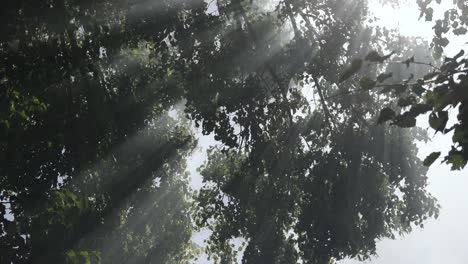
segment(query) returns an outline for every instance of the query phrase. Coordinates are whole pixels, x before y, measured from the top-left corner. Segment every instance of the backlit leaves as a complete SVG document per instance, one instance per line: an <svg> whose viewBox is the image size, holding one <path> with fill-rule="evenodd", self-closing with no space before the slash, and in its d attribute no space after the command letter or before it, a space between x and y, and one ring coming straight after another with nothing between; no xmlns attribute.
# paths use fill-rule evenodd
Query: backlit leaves
<svg viewBox="0 0 468 264"><path fill-rule="evenodd" d="M424 159L423 165L428 167L432 165L435 160L441 155L441 152L434 152L432 153Z"/></svg>
<svg viewBox="0 0 468 264"><path fill-rule="evenodd" d="M463 144L468 144L468 129L460 125L456 125L452 139L454 143Z"/></svg>
<svg viewBox="0 0 468 264"><path fill-rule="evenodd" d="M455 29L454 28L453 32L456 36L457 34L457 36L466 34L468 30L464 27L460 27Z"/></svg>
<svg viewBox="0 0 468 264"><path fill-rule="evenodd" d="M448 112L446 111L440 111L436 113L431 113L429 117L429 123L432 128L437 132L441 131L442 132L445 128L446 125L448 121Z"/></svg>
<svg viewBox="0 0 468 264"><path fill-rule="evenodd" d="M447 163L451 164L452 165L451 168L453 170L459 170L463 169L466 165L467 163L467 159L466 155L462 152L455 149L452 149L446 158Z"/></svg>

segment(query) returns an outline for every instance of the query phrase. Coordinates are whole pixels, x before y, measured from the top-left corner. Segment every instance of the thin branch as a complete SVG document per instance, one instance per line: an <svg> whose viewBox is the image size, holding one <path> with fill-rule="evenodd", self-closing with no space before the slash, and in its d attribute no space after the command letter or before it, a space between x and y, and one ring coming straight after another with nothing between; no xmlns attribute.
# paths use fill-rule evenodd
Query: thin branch
<svg viewBox="0 0 468 264"><path fill-rule="evenodd" d="M421 62L415 61L386 61L382 62L368 62L371 64L382 64L380 63L389 64L415 64L428 66L438 70L440 70L440 68L430 63Z"/></svg>
<svg viewBox="0 0 468 264"><path fill-rule="evenodd" d="M301 136L302 138L306 144L309 149L309 151L312 151L312 147L311 146L304 136L302 134Z"/></svg>
<svg viewBox="0 0 468 264"><path fill-rule="evenodd" d="M319 95L321 103L325 113L326 122L327 122L330 129L331 132L330 114L328 107L326 104L320 84L318 80L314 75L313 78L313 79Z"/></svg>
<svg viewBox="0 0 468 264"><path fill-rule="evenodd" d="M355 92L366 91L370 91L369 89L357 88L358 89L353 89L343 92L332 95L324 98L326 100L337 97L351 94ZM401 83L395 84L380 84L373 87L372 89L377 88L394 87L403 86L401 85L409 86L419 84L415 82L414 83L400 84ZM426 84L434 82L436 80L429 80L431 81L426 81L422 83L425 84Z"/></svg>
<svg viewBox="0 0 468 264"><path fill-rule="evenodd" d="M401 84L403 83L389 84L379 84L374 86L373 88L397 87L400 86L408 86L424 84L428 84L433 83L437 81L437 79L431 78L433 79L423 81L422 83L420 82L407 83ZM366 91L370 91L367 89L357 88L359 89L354 89L339 93L323 98L326 100L337 97L351 94L355 92ZM453 75L459 73L463 73L467 74L468 72L468 68L467 68L452 72L450 75ZM425 89L422 87L421 87L421 88Z"/></svg>
<svg viewBox="0 0 468 264"><path fill-rule="evenodd" d="M438 70L440 70L440 68L431 64L432 63L427 63L423 62L413 61L414 62L409 62L415 64L416 64L429 66ZM405 62L400 62L403 63L407 63Z"/></svg>
<svg viewBox="0 0 468 264"><path fill-rule="evenodd" d="M318 41L318 35L314 29L309 19L303 11L299 10L298 12L301 16L305 22L308 29L310 33L309 34L312 38L312 40Z"/></svg>
<svg viewBox="0 0 468 264"><path fill-rule="evenodd" d="M296 37L298 37L300 34L298 27L294 18L294 15L290 6L290 2L289 1L285 1L285 5L286 13L288 14L291 24L292 25L295 36Z"/></svg>
<svg viewBox="0 0 468 264"><path fill-rule="evenodd" d="M355 92L364 91L369 91L361 88L357 88L359 89L353 89L343 92L332 95L324 98L324 100L326 100L338 97L345 95L347 95L351 94Z"/></svg>

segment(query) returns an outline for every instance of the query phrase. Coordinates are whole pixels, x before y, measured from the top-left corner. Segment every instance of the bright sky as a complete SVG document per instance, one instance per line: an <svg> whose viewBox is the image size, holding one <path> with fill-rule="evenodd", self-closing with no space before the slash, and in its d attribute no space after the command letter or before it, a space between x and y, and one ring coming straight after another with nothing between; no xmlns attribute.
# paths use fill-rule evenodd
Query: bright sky
<svg viewBox="0 0 468 264"><path fill-rule="evenodd" d="M379 242L377 248L378 257L364 263L379 264L412 264L416 263L435 264L449 263L454 264L468 263L468 230L464 224L468 219L468 167L463 171L454 172L450 170L449 166L440 164L436 161L431 167L428 174L429 178L429 190L438 200L442 208L438 220L432 219L426 223L424 229L417 228L411 233L402 238L391 240L387 239ZM415 1L410 0L405 4L401 4L400 9L395 10L388 6L383 9L378 0L371 0L371 10L379 20L378 24L390 28L399 28L402 35L418 36L431 40L433 34L432 27L434 22L427 22L423 19L418 20L419 12ZM198 189L202 186L201 177L196 170L206 159L206 150L208 146L216 144L212 136L203 136L199 132L199 149L188 161L189 168L192 178L192 187ZM420 151L419 155L422 159L434 151L448 151L451 144L451 135L444 136L429 134L432 138L432 142L419 144ZM467 38L453 36L448 36L450 43L446 48L446 54L450 56L459 52L460 47L468 48L466 44ZM452 0L442 0L441 6L436 5L434 9L434 20L442 17L444 11L450 7ZM208 236L207 231L194 235L193 240L201 245L203 240ZM418 118L418 126L428 128L427 117ZM339 262L341 264L357 264L362 262L348 260ZM203 255L196 263L209 263Z"/></svg>

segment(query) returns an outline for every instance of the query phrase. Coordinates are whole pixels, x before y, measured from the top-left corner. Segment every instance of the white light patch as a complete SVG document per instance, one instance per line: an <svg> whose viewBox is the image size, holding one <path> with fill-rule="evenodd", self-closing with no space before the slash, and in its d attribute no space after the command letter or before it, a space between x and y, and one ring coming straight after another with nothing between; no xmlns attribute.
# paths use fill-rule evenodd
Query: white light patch
<svg viewBox="0 0 468 264"><path fill-rule="evenodd" d="M420 11L416 1L403 1L400 3L398 8L393 8L389 5L382 5L379 0L369 0L369 10L372 17L375 17L374 25L387 28L388 29L397 29L402 36L407 36L420 37L431 42L434 35L433 27L436 20L444 18L444 12L454 7L452 0L442 0L440 4L434 2L430 7L434 9L432 21L426 21L424 14L420 19ZM453 56L459 52L461 48L467 49L466 40L466 36L456 36L452 33L444 34L450 41L449 45L444 49L444 53L448 56Z"/></svg>
<svg viewBox="0 0 468 264"><path fill-rule="evenodd" d="M375 23L376 25L390 29L398 29L401 35L408 36L415 36L431 39L433 34L432 25L435 22L427 21L426 22L424 16L419 20L419 9L415 1L411 1L404 3L400 3L400 8L393 8L389 5L382 5L379 0L369 0L369 8L371 15L376 17ZM438 13L434 11L434 17L438 17Z"/></svg>

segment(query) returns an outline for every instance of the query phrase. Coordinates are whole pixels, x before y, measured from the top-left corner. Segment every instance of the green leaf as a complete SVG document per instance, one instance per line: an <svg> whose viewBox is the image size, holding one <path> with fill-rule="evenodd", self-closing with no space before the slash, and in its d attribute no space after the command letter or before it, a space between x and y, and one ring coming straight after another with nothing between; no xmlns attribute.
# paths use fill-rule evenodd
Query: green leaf
<svg viewBox="0 0 468 264"><path fill-rule="evenodd" d="M390 120L394 118L396 114L395 113L392 109L388 108L385 108L381 110L380 113L377 123L378 124L380 124Z"/></svg>
<svg viewBox="0 0 468 264"><path fill-rule="evenodd" d="M28 117L24 110L19 111L17 112L24 120L28 120Z"/></svg>
<svg viewBox="0 0 468 264"><path fill-rule="evenodd" d="M33 103L39 105L40 103L39 99L37 97L33 96L31 100L32 102Z"/></svg>
<svg viewBox="0 0 468 264"><path fill-rule="evenodd" d="M416 119L408 112L407 112L402 115L397 116L394 120L393 125L395 125L403 128L407 128L414 127L416 124Z"/></svg>
<svg viewBox="0 0 468 264"><path fill-rule="evenodd" d="M453 32L456 36L457 34L457 36L466 34L468 30L467 29L463 27L461 27L454 29Z"/></svg>
<svg viewBox="0 0 468 264"><path fill-rule="evenodd" d="M367 61L374 62L378 62L380 63L391 57L395 52L394 51L387 55L381 56L377 51L373 50L366 55L365 60Z"/></svg>
<svg viewBox="0 0 468 264"><path fill-rule="evenodd" d="M451 170L459 170L463 169L466 165L467 161L464 157L462 153L458 151L456 152L451 151L449 154L448 159L448 163L451 164L452 164Z"/></svg>
<svg viewBox="0 0 468 264"><path fill-rule="evenodd" d="M79 262L78 257L74 250L70 250L65 253L66 257L66 263L69 264L78 264Z"/></svg>
<svg viewBox="0 0 468 264"><path fill-rule="evenodd" d="M356 73L361 69L363 61L362 60L362 59L357 58L359 59L354 59L351 63L351 64L345 71L340 78L339 82L341 83L342 82L346 80Z"/></svg>
<svg viewBox="0 0 468 264"><path fill-rule="evenodd" d="M427 8L425 12L425 17L426 21L432 21L433 17L433 9L431 8Z"/></svg>
<svg viewBox="0 0 468 264"><path fill-rule="evenodd" d="M11 128L10 127L10 123L9 120L4 120L2 121L7 129Z"/></svg>
<svg viewBox="0 0 468 264"><path fill-rule="evenodd" d="M403 107L404 107L414 104L416 102L416 98L413 96L409 96L405 98L400 98L398 101L398 106Z"/></svg>
<svg viewBox="0 0 468 264"><path fill-rule="evenodd" d="M424 159L423 165L427 167L431 166L436 159L441 155L441 152L434 152L432 153Z"/></svg>
<svg viewBox="0 0 468 264"><path fill-rule="evenodd" d="M427 112L432 110L433 107L431 105L427 104L414 104L411 108L409 112L410 112L412 116L416 117Z"/></svg>
<svg viewBox="0 0 468 264"><path fill-rule="evenodd" d="M421 96L425 91L425 89L419 84L414 84L411 88L411 89L416 95Z"/></svg>
<svg viewBox="0 0 468 264"><path fill-rule="evenodd" d="M81 251L80 254L82 258L83 262L82 260L82 263L87 264L91 264L91 258L88 252L86 251Z"/></svg>
<svg viewBox="0 0 468 264"><path fill-rule="evenodd" d="M452 139L452 141L455 143L464 144L468 143L468 130L467 130L463 127L460 125L456 125Z"/></svg>
<svg viewBox="0 0 468 264"><path fill-rule="evenodd" d="M385 80L392 77L393 75L393 73L391 72L389 73L384 73L380 74L377 78L377 81L380 83L384 82Z"/></svg>
<svg viewBox="0 0 468 264"><path fill-rule="evenodd" d="M436 132L444 130L448 120L448 112L446 111L440 111L436 114L437 113L431 113L431 115L429 117L429 123L430 125Z"/></svg>
<svg viewBox="0 0 468 264"><path fill-rule="evenodd" d="M382 58L382 56L380 56L380 54L376 51L372 51L370 52L366 55L365 60L373 62L381 62Z"/></svg>
<svg viewBox="0 0 468 264"><path fill-rule="evenodd" d="M11 99L10 104L9 110L12 114L13 113L16 111L15 105L15 102L12 100Z"/></svg>
<svg viewBox="0 0 468 264"><path fill-rule="evenodd" d="M451 42L446 38L445 37L440 39L436 42L443 47L445 47Z"/></svg>
<svg viewBox="0 0 468 264"><path fill-rule="evenodd" d="M434 72L433 72L426 74L423 78L424 80L428 80L432 79L438 75L440 73L436 71Z"/></svg>
<svg viewBox="0 0 468 264"><path fill-rule="evenodd" d="M375 81L367 77L362 77L360 81L360 85L363 89L368 90L369 90L375 87L376 83Z"/></svg>

